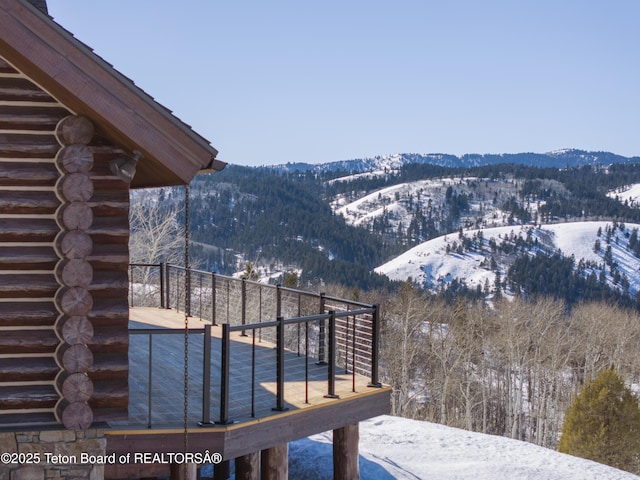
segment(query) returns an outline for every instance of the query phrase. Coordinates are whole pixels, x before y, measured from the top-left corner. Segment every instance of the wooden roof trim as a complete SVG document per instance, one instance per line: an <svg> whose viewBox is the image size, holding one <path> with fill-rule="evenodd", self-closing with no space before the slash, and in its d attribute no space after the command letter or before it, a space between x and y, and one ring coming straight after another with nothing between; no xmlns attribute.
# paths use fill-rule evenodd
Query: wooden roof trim
<svg viewBox="0 0 640 480"><path fill-rule="evenodd" d="M9 0L0 4L0 50L6 59L44 88L60 102L78 114L87 115L111 139L130 151L140 150L144 157L132 186L157 186L189 182L200 170L221 170L226 164L214 159L218 152L208 142L149 96L68 32L30 4L19 0Z"/></svg>

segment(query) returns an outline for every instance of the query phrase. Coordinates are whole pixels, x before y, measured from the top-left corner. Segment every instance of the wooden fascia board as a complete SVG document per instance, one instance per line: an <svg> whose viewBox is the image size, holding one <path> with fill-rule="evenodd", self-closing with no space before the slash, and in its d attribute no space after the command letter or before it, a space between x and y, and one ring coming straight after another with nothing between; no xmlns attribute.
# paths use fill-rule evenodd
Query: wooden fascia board
<svg viewBox="0 0 640 480"><path fill-rule="evenodd" d="M220 452L226 460L326 431L354 424L376 416L389 414L390 410L391 387L386 386L380 389L376 388L364 393L345 399L339 399L334 402L294 410L259 419L237 424L201 428L188 430L190 451L195 452L203 452L207 449L211 452ZM107 439L107 453L120 455L132 451L140 451L156 453L167 453L175 451L175 446L184 435L184 430L172 429L119 430L115 428L104 432Z"/></svg>
<svg viewBox="0 0 640 480"><path fill-rule="evenodd" d="M187 183L202 169L210 168L219 169L225 167L222 162L214 161L217 151L204 139L195 133L66 31L32 7L17 0L2 0L0 7L0 53L7 59L63 104L78 114L85 114L96 123L99 131L131 152L135 149L143 154L146 162L157 162L162 183L170 184ZM155 181L146 182L142 177L140 186L152 186Z"/></svg>

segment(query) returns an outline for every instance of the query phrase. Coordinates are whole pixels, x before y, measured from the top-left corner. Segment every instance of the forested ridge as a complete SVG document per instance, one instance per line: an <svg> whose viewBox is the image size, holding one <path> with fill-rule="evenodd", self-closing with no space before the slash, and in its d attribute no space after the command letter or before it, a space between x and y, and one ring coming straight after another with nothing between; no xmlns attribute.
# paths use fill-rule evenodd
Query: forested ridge
<svg viewBox="0 0 640 480"><path fill-rule="evenodd" d="M533 167L516 163L486 165L469 168L454 168L425 164L408 164L380 175L352 175L339 171L282 171L274 168L229 166L222 172L196 177L190 188L190 214L192 254L201 268L226 274L242 271L248 262L262 267L265 272L298 271L301 284L335 283L366 289L392 285L385 277L372 273L373 269L411 247L432 238L466 229L492 226L487 212L498 212L505 218L496 218L494 225L538 224L596 219L640 223L640 208L612 197L608 192L640 181L640 166L635 164L616 164L608 166L584 166L566 169ZM544 285L531 278L523 278L522 271L549 262L559 267L571 261L558 258L522 257L524 250L513 252L515 264L502 281L521 290L543 293L545 288L569 302L584 298L613 298L601 283L579 273L575 263L554 270L564 276L553 285L564 282L561 290L550 287L549 276L536 276ZM379 212L357 225L336 213L335 200L341 198L351 201L399 185L410 185L430 180L443 182L440 193L424 189L380 199ZM180 188L163 191L155 198L165 209L175 207L181 216L184 209L184 198ZM459 294L475 295L455 283L447 295L453 299ZM397 207L402 207L404 214L399 216ZM276 274L273 281L283 281Z"/></svg>
<svg viewBox="0 0 640 480"><path fill-rule="evenodd" d="M322 181L302 175L279 175L269 170L228 166L222 173L195 179L191 187L190 216L192 225L191 238L198 246L195 251L206 268L224 273L231 273L243 268L230 253L241 253L246 261L265 265L283 264L302 271L302 280L307 282L319 279L337 283L347 284L353 281L361 288L370 288L383 285L386 281L370 271L393 251L393 246L366 231L346 225L343 218L334 214L323 198ZM201 245L216 246L216 251L209 251Z"/></svg>

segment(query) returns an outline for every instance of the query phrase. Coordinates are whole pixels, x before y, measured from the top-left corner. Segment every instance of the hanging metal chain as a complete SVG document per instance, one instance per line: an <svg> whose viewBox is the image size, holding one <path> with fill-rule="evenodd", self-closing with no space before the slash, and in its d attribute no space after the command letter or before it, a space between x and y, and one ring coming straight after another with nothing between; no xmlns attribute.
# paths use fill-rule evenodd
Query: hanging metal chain
<svg viewBox="0 0 640 480"><path fill-rule="evenodd" d="M184 234L185 242L185 249L185 292L184 343L184 454L188 453L188 393L189 389L188 370L189 338L189 325L188 318L190 311L190 262L189 247L190 239L189 235L190 225L189 199L190 195L189 184L185 184L185 230ZM186 462L183 467L186 469Z"/></svg>

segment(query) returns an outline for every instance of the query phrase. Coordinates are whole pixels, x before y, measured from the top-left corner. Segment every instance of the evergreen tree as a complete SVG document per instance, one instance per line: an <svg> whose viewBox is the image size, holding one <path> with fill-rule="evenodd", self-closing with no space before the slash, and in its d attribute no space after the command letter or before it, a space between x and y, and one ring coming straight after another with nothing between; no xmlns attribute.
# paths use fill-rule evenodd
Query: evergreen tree
<svg viewBox="0 0 640 480"><path fill-rule="evenodd" d="M297 288L299 283L299 279L297 273L294 271L290 271L285 275L284 282L284 286L288 288Z"/></svg>
<svg viewBox="0 0 640 480"><path fill-rule="evenodd" d="M587 383L568 409L558 447L559 451L592 460L635 473L640 473L640 408L636 399L614 370L604 370L592 381Z"/></svg>

